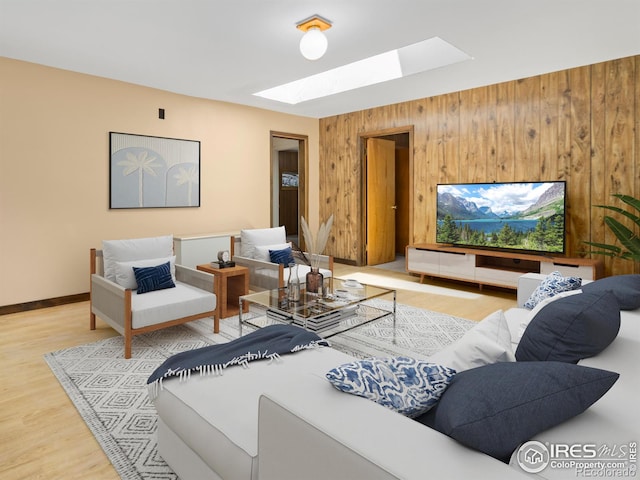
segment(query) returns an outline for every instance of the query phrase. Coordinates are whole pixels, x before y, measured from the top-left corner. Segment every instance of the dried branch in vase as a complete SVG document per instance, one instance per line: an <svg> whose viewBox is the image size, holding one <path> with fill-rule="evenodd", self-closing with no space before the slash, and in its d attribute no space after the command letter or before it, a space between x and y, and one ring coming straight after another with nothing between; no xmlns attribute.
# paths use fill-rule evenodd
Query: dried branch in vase
<svg viewBox="0 0 640 480"><path fill-rule="evenodd" d="M315 269L319 269L320 260L320 256L323 253L328 241L334 218L332 214L326 223L321 224L316 235L313 235L304 217L301 217L301 225L306 246L311 258L311 267Z"/></svg>

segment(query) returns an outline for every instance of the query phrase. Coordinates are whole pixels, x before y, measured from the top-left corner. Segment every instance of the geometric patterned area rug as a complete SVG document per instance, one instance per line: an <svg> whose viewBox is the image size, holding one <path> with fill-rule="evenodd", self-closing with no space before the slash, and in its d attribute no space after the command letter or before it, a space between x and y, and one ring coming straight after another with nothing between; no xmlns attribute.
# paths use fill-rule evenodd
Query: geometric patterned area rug
<svg viewBox="0 0 640 480"><path fill-rule="evenodd" d="M132 359L123 359L123 338L119 336L46 354L44 358L107 455L122 479L178 479L157 452L155 435L157 415L147 393L146 379L168 357L179 352L230 341L238 336L238 317L222 320L219 334L212 334L212 319L205 319L134 337L132 345ZM395 344L392 319L388 317L329 339L332 347L358 358L377 356L405 355L420 358L429 356L462 336L476 322L452 316L398 304L396 314ZM389 309L392 302L373 299L369 304Z"/></svg>

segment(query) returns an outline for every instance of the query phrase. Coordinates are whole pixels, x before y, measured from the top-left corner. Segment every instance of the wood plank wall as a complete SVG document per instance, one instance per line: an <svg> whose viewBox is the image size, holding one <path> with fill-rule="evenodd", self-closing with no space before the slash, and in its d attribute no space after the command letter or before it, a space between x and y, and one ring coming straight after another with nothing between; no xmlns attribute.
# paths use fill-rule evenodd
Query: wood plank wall
<svg viewBox="0 0 640 480"><path fill-rule="evenodd" d="M456 182L529 181L567 180L568 189L567 256L583 257L587 248L582 242L586 240L615 243L615 239L603 222L604 210L592 207L601 203L623 205L610 195L618 192L640 198L640 55L459 92L320 119L320 218L324 221L332 212L335 216L333 234L326 251L337 258L358 262L361 257L360 221L362 204L361 136L369 132L408 126L414 127L413 162L413 242L435 242L436 183ZM639 264L606 258L605 274L640 273Z"/></svg>

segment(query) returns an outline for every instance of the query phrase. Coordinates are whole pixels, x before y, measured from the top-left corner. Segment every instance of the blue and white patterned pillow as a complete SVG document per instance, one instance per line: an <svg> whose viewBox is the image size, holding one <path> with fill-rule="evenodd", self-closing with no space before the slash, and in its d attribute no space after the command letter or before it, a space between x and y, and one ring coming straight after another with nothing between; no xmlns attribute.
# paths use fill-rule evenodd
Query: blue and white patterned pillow
<svg viewBox="0 0 640 480"><path fill-rule="evenodd" d="M414 418L426 412L436 404L456 373L454 369L427 362L405 357L392 357L390 358L374 358L356 361L338 366L327 372L326 376L333 385L339 390L366 398L409 417Z"/></svg>
<svg viewBox="0 0 640 480"><path fill-rule="evenodd" d="M538 303L559 293L579 289L582 284L582 279L578 277L563 277L559 271L554 271L545 278L531 295L524 305L525 308L529 309L533 309Z"/></svg>

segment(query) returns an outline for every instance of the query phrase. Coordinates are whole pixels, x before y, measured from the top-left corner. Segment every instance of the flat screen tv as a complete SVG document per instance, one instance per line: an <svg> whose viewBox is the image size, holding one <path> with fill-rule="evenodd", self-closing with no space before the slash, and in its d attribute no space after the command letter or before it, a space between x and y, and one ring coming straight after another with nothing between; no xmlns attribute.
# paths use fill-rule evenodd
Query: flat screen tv
<svg viewBox="0 0 640 480"><path fill-rule="evenodd" d="M437 184L437 220L436 235L438 243L490 249L519 250L542 253L563 254L565 250L566 182L562 181L541 182L475 183L455 184Z"/></svg>

